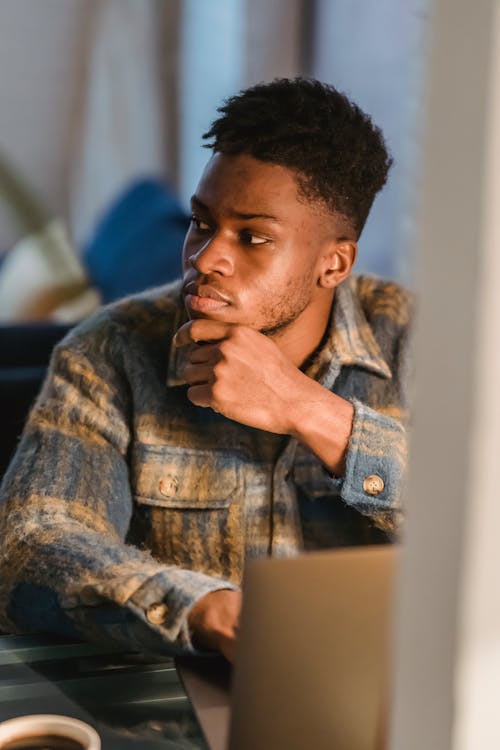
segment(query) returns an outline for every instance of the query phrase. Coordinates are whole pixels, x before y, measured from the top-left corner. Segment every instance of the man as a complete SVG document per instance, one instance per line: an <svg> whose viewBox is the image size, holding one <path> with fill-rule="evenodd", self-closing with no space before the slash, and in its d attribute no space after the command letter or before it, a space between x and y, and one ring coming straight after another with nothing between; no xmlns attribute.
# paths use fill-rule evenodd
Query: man
<svg viewBox="0 0 500 750"><path fill-rule="evenodd" d="M304 549L386 540L398 523L405 445L407 343L409 314L408 298L397 285L350 276L357 252L357 242L375 195L385 183L390 162L380 130L346 97L319 82L297 79L256 86L227 101L207 135L214 150L192 199L192 216L183 251L184 282L133 297L108 308L79 326L55 351L47 380L30 416L16 456L4 480L2 494L0 588L0 625L10 630L45 630L115 641L146 650L217 649L233 660L241 598L239 587L245 559L260 555L290 556Z"/></svg>

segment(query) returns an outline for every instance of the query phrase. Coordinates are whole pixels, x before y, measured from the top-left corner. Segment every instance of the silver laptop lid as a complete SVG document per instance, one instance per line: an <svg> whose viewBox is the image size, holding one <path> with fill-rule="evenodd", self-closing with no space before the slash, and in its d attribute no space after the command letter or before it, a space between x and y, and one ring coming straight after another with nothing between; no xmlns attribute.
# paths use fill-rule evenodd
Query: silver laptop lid
<svg viewBox="0 0 500 750"><path fill-rule="evenodd" d="M384 746L384 728L388 691L389 655L396 548L385 545L305 554L293 559L263 559L250 562L245 573L241 633L233 682L229 749L234 750L302 750L310 746L318 750L377 750Z"/></svg>

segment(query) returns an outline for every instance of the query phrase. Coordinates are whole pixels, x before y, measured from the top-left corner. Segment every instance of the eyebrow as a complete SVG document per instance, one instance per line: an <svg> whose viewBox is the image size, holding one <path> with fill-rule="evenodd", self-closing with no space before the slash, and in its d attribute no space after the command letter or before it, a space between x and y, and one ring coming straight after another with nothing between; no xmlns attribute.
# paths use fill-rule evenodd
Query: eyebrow
<svg viewBox="0 0 500 750"><path fill-rule="evenodd" d="M265 219L280 223L280 220L276 216L265 213L248 213L231 210L227 214L232 218L244 220L259 219ZM195 194L191 198L191 207L210 213L210 210L207 205L202 202Z"/></svg>

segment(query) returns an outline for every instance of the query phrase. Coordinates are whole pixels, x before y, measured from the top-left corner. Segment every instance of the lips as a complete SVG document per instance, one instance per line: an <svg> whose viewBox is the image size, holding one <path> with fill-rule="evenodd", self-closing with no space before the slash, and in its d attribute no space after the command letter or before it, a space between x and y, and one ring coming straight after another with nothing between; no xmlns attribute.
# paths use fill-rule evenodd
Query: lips
<svg viewBox="0 0 500 750"><path fill-rule="evenodd" d="M194 312L202 313L206 314L216 312L226 307L231 304L231 300L212 286L208 284L198 284L195 282L190 282L184 286L184 293L185 303L188 309Z"/></svg>
<svg viewBox="0 0 500 750"><path fill-rule="evenodd" d="M196 282L190 282L184 286L184 294L196 296L205 299L212 299L218 301L225 302L226 304L230 304L230 298L220 292L211 285L207 284L196 284Z"/></svg>

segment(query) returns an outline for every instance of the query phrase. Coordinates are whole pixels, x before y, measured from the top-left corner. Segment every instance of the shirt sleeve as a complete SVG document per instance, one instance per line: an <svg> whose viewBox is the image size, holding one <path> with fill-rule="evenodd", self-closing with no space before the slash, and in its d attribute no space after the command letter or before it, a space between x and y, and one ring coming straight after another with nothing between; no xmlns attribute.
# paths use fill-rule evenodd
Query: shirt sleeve
<svg viewBox="0 0 500 750"><path fill-rule="evenodd" d="M396 531L402 521L401 498L403 491L407 455L407 444L406 429L402 423L377 411L358 401L353 399L354 411L353 426L346 456L346 469L344 478L340 481L340 494L345 503L372 517L377 526L388 532Z"/></svg>
<svg viewBox="0 0 500 750"><path fill-rule="evenodd" d="M98 368L92 365L81 348L60 346L55 350L47 380L28 420L19 448L4 478L0 492L0 627L10 632L55 632L157 653L173 653L193 649L186 618L194 602L210 591L236 588L232 582L156 561L147 551L126 543L133 507L126 456L131 438L128 415L132 412L125 380L103 355Z"/></svg>
<svg viewBox="0 0 500 750"><path fill-rule="evenodd" d="M411 320L414 302L411 295L390 283L383 283L364 304L364 310L370 312L370 330L387 371L372 375L360 389L350 388L350 393L346 397L354 406L353 424L345 458L345 472L342 478L333 479L336 492L348 506L371 518L376 527L391 535L401 530L404 517L403 508L408 452L408 441L414 377L414 357ZM368 280L368 288L373 284L373 280Z"/></svg>

